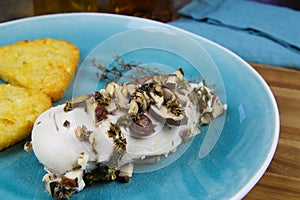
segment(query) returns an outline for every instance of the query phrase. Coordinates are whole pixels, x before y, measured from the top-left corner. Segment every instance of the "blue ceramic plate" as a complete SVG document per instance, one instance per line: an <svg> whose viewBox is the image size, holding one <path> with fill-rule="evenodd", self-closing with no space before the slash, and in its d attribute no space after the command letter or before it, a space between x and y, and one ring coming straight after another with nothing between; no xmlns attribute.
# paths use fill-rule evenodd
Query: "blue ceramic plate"
<svg viewBox="0 0 300 200"><path fill-rule="evenodd" d="M124 184L113 182L106 184L96 184L92 187L87 187L81 192L74 195L71 199L240 199L254 186L265 171L274 154L278 140L279 132L279 116L276 102L271 91L263 79L244 61L226 49L201 37L171 26L149 20L115 15L82 13L80 14L71 14L51 15L31 18L0 24L0 45L7 45L24 39L51 38L68 40L78 46L81 52L81 60L76 76L61 101L54 103L59 105L75 95L90 92L102 87L104 83L95 76L96 68L91 67L91 60L95 59L108 67L116 65L114 56L119 56L126 62L134 61L147 68L158 69L165 72L171 72L179 67L183 68L188 79L197 80L204 78L211 84L216 84L216 92L228 106L226 114L216 120L209 126L201 128L202 133L193 139L160 165L150 169L138 169L129 184ZM0 152L0 195L6 199L52 199L45 191L41 180L45 172L32 152L27 154L23 149L24 141Z"/></svg>

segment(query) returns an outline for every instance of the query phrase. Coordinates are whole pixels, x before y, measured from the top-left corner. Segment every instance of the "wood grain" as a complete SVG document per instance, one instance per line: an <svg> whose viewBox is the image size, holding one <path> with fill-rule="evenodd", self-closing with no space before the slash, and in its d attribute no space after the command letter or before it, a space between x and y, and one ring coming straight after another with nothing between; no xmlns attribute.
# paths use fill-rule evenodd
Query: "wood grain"
<svg viewBox="0 0 300 200"><path fill-rule="evenodd" d="M278 105L280 116L280 135L278 145L274 156L271 163L263 176L250 192L244 197L245 200L260 199L300 199L300 71L292 69L271 66L261 65L263 64L250 63L254 68L266 81L272 90Z"/></svg>

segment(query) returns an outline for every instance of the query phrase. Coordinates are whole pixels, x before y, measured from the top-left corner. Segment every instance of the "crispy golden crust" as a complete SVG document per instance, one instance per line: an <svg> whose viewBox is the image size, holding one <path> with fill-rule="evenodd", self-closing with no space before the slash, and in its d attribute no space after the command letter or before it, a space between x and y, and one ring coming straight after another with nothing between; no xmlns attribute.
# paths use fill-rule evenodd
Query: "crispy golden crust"
<svg viewBox="0 0 300 200"><path fill-rule="evenodd" d="M13 85L42 91L43 92L50 96L53 101L59 100L63 95L74 75L79 61L79 49L72 44L64 40L57 40L46 38L45 39L29 40L20 41L11 45L0 47L0 78Z"/></svg>
<svg viewBox="0 0 300 200"><path fill-rule="evenodd" d="M20 141L29 136L34 122L36 119L42 112L51 107L51 101L50 97L43 93L39 91L3 84L0 84L0 151L5 148L10 146Z"/></svg>

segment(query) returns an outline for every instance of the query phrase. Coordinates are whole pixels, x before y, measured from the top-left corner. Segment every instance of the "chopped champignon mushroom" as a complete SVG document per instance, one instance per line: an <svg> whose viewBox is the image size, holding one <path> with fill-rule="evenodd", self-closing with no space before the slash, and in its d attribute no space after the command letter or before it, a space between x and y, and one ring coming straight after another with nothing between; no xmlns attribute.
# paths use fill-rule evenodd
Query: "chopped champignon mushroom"
<svg viewBox="0 0 300 200"><path fill-rule="evenodd" d="M89 99L90 97L91 99L91 95L89 94L85 94L87 95L83 95L76 97L74 97L71 101L67 101L65 106L64 109L65 112L71 111L73 109L77 107L85 107L86 105L85 106L85 101Z"/></svg>
<svg viewBox="0 0 300 200"><path fill-rule="evenodd" d="M154 101L156 106L160 109L164 101L164 97L162 96L160 96L153 92L150 92L150 95L151 97Z"/></svg>
<svg viewBox="0 0 300 200"><path fill-rule="evenodd" d="M118 174L119 180L126 183L130 182L132 175L134 167L134 164L133 163L129 163L125 165L123 165L120 169L120 173Z"/></svg>
<svg viewBox="0 0 300 200"><path fill-rule="evenodd" d="M213 118L215 118L222 114L223 113L224 113L227 107L226 105L222 105L218 96L215 96L214 100L212 104L213 110L212 114Z"/></svg>
<svg viewBox="0 0 300 200"><path fill-rule="evenodd" d="M79 166L80 165L82 169L86 169L88 161L89 161L89 155L88 155L83 152L80 154L79 154L77 162Z"/></svg>
<svg viewBox="0 0 300 200"><path fill-rule="evenodd" d="M85 186L85 184L83 180L83 171L81 170L72 170L63 174L61 178L58 177L53 173L49 171L43 178L43 182L45 183L45 189L56 199L68 199L75 193L82 190Z"/></svg>
<svg viewBox="0 0 300 200"><path fill-rule="evenodd" d="M115 92L117 85L115 82L111 82L107 84L104 89L105 89L106 92L110 98L114 97Z"/></svg>
<svg viewBox="0 0 300 200"><path fill-rule="evenodd" d="M186 143L190 138L192 133L191 128L186 128L188 129L183 129L185 130L180 131L179 135L181 136L183 143Z"/></svg>
<svg viewBox="0 0 300 200"><path fill-rule="evenodd" d="M128 112L129 115L134 116L138 114L139 108L139 107L136 101L135 100L131 100Z"/></svg>
<svg viewBox="0 0 300 200"><path fill-rule="evenodd" d="M175 99L176 97L175 93L170 89L167 87L163 87L162 89L164 98L165 100L166 101L170 99Z"/></svg>
<svg viewBox="0 0 300 200"><path fill-rule="evenodd" d="M184 72L183 72L182 68L177 69L174 73L177 77L178 79L179 80L183 80L184 76Z"/></svg>
<svg viewBox="0 0 300 200"><path fill-rule="evenodd" d="M131 95L135 92L135 91L137 87L137 85L133 83L130 83L126 85L127 90L130 96Z"/></svg>
<svg viewBox="0 0 300 200"><path fill-rule="evenodd" d="M129 101L128 96L129 98L129 93L127 87L127 86L125 83L123 84L119 87L116 90L116 94L115 94L117 99L118 105L121 109L128 109L129 107Z"/></svg>
<svg viewBox="0 0 300 200"><path fill-rule="evenodd" d="M150 110L149 111L150 115L157 119L159 121L165 121L166 123L167 124L171 126L177 126L186 125L188 121L188 120L187 116L183 115L179 115L179 116L176 115L171 112L170 113L166 107L167 106L162 106L161 109L159 109L155 106L151 105L153 106L150 106Z"/></svg>
<svg viewBox="0 0 300 200"><path fill-rule="evenodd" d="M92 132L92 131L87 129L87 127L83 125L82 127L78 126L74 131L76 136L79 140L80 141L88 141L90 140L90 136Z"/></svg>
<svg viewBox="0 0 300 200"><path fill-rule="evenodd" d="M173 74L169 75L166 81L165 86L171 90L174 90L176 88L177 84L177 76L176 74Z"/></svg>
<svg viewBox="0 0 300 200"><path fill-rule="evenodd" d="M32 151L32 142L31 141L27 141L24 145L24 149L27 153L28 152Z"/></svg>

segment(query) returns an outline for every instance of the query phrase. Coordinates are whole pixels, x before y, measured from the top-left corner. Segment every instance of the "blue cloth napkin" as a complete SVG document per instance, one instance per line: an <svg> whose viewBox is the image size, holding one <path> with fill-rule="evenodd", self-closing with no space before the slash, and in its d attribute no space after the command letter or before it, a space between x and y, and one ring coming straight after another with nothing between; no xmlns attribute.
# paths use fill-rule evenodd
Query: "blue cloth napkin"
<svg viewBox="0 0 300 200"><path fill-rule="evenodd" d="M200 35L218 43L233 51L247 61L300 69L300 12L291 9L280 7L254 2L242 0L195 0L179 11L186 17L170 23L173 25L187 30Z"/></svg>

